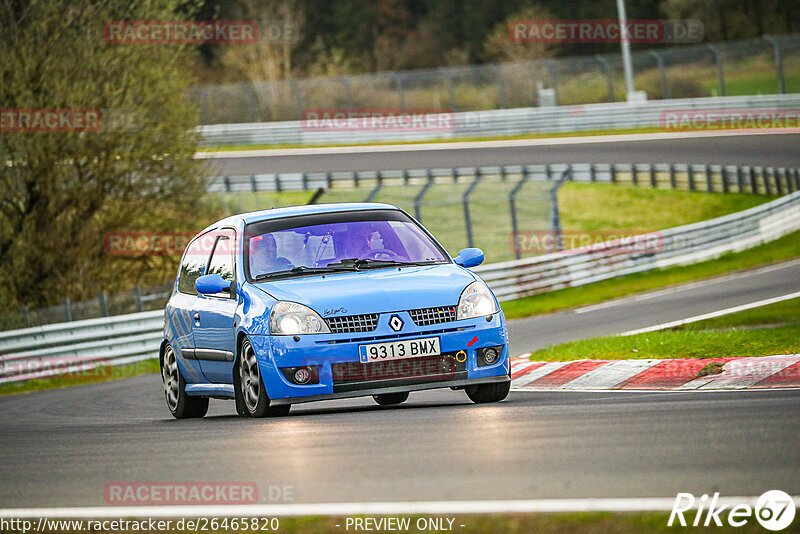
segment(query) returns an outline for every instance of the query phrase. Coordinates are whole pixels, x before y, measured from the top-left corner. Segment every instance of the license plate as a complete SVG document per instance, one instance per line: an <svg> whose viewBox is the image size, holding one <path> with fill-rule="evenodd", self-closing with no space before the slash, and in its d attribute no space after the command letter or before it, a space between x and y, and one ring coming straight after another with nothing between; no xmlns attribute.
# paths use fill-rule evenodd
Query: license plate
<svg viewBox="0 0 800 534"><path fill-rule="evenodd" d="M382 361L421 357L438 355L441 353L440 348L440 337L429 338L380 343L359 346L360 363L370 363Z"/></svg>

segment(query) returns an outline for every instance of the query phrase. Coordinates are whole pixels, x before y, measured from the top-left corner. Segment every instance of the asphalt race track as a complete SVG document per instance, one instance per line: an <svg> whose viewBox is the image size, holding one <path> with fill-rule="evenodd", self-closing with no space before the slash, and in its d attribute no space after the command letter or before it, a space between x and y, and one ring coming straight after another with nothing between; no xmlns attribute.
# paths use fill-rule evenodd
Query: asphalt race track
<svg viewBox="0 0 800 534"><path fill-rule="evenodd" d="M201 420L172 420L163 400L160 377L154 374L123 380L0 398L0 508L104 505L104 486L111 482L230 481L258 483L261 504L316 502L461 500L605 497L673 497L680 491L698 495L719 491L723 496L758 495L773 488L800 495L800 390L657 392L513 392L503 404L474 406L461 391L416 392L400 407L379 407L369 398L299 405L285 418L256 420L236 417L232 401L212 401L208 417ZM763 135L747 137L453 150L326 155L262 157L212 161L226 173L351 170L584 161L734 163L778 165L800 164L800 135ZM509 323L512 356L556 342L636 329L791 293L800 288L800 265L797 261L578 310Z"/></svg>
<svg viewBox="0 0 800 534"><path fill-rule="evenodd" d="M203 420L173 421L165 406L158 374L123 380L0 398L0 508L103 505L106 483L141 481L233 481L258 483L263 503L458 500L604 497L673 497L678 492L756 495L775 487L796 495L800 490L800 390L701 392L513 392L501 405L472 405L461 391L414 392L407 403L398 407L378 407L369 397L296 406L287 418L257 420L235 417L232 401L212 401L209 415ZM626 299L595 311L565 313L510 323L514 351L566 339L625 330L783 294L799 285L800 261L681 290L652 293L645 300ZM289 498L270 500L270 491Z"/></svg>
<svg viewBox="0 0 800 534"><path fill-rule="evenodd" d="M423 151L410 144L399 151L383 152L330 153L226 158L210 160L213 169L219 175L256 174L260 173L380 170L411 168L436 168L525 164L566 163L670 163L766 165L771 166L800 165L800 134L759 134L761 135L645 140L603 143L545 144L518 147L464 148Z"/></svg>

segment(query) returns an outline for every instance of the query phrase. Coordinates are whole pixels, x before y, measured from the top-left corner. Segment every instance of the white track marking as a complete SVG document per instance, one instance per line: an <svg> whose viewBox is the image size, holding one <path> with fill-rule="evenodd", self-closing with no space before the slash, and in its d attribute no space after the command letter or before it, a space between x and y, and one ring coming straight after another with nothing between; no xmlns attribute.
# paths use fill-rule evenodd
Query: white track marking
<svg viewBox="0 0 800 534"><path fill-rule="evenodd" d="M590 312L615 306L628 303L632 301L642 301L661 296L674 293L714 284L766 273L800 265L800 260L793 260L760 268L689 283L679 285L667 288L621 298L597 304L577 308L573 310L574 313L579 314Z"/></svg>
<svg viewBox="0 0 800 534"><path fill-rule="evenodd" d="M473 501L389 502L287 504L264 505L200 506L119 506L0 509L0 518L29 518L52 517L62 519L92 519L130 517L187 518L198 517L260 517L321 515L326 516L383 515L519 513L596 512L644 512L648 511L665 512L671 511L675 500L674 496L659 498L598 498ZM754 506L758 497L723 497L718 500L718 506L742 504ZM793 500L800 506L800 497L794 496Z"/></svg>
<svg viewBox="0 0 800 534"><path fill-rule="evenodd" d="M665 323L621 333L617 336L629 336L637 334L657 331L675 327L738 312L768 305L800 297L800 291L788 294L737 306L675 321Z"/></svg>
<svg viewBox="0 0 800 534"><path fill-rule="evenodd" d="M593 370L561 386L561 389L582 389L586 390L603 389L609 389L634 376L654 366L664 360L621 360L608 363Z"/></svg>
<svg viewBox="0 0 800 534"><path fill-rule="evenodd" d="M775 374L800 361L800 356L796 355L777 356L741 358L729 361L724 366L722 373L703 377L693 380L677 388L679 390L691 390L700 388L707 389L742 389L747 388Z"/></svg>
<svg viewBox="0 0 800 534"><path fill-rule="evenodd" d="M372 145L271 149L199 152L195 154L195 159L226 159L312 155L428 151L491 148L506 148L536 146L550 146L666 140L717 137L787 134L800 134L800 129L778 129L780 130L685 132L677 132L642 134L620 134L593 136L542 138L488 141L447 142L447 141L411 144Z"/></svg>
<svg viewBox="0 0 800 534"><path fill-rule="evenodd" d="M527 384L535 380L561 368L568 364L576 362L567 361L562 362L549 362L542 366L535 369L529 373L520 377L512 381L512 387L519 388L527 387Z"/></svg>

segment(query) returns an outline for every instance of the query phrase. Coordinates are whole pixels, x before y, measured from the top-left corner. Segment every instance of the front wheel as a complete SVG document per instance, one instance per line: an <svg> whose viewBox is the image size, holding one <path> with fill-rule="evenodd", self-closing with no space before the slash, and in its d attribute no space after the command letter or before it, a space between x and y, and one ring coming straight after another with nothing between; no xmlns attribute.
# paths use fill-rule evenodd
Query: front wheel
<svg viewBox="0 0 800 534"><path fill-rule="evenodd" d="M266 392L254 350L249 340L245 338L242 342L239 357L239 379L241 403L237 403L237 411L242 415L248 415L256 418L282 416L289 414L291 405L270 405L270 400Z"/></svg>
<svg viewBox="0 0 800 534"><path fill-rule="evenodd" d="M475 403L484 403L499 402L506 398L510 390L511 381L494 383L474 385L465 387L465 391L468 397Z"/></svg>
<svg viewBox="0 0 800 534"><path fill-rule="evenodd" d="M203 417L208 412L209 398L187 396L185 390L186 382L178 367L175 351L168 343L165 348L162 366L162 377L167 405L171 413L176 419L193 418Z"/></svg>
<svg viewBox="0 0 800 534"><path fill-rule="evenodd" d="M384 394L373 395L375 402L380 405L394 405L402 403L407 400L409 396L409 392L402 392L398 393Z"/></svg>

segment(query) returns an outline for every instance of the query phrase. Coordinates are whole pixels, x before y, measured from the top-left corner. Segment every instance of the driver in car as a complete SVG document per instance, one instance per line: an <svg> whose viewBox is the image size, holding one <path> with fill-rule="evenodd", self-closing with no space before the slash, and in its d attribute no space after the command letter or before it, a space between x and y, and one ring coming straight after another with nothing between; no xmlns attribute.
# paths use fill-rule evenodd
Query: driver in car
<svg viewBox="0 0 800 534"><path fill-rule="evenodd" d="M288 259L277 255L277 244L274 236L270 234L264 234L259 236L253 237L250 241L250 267L252 276L257 276L261 274L277 272L291 269L293 265Z"/></svg>

